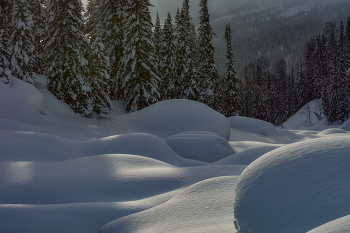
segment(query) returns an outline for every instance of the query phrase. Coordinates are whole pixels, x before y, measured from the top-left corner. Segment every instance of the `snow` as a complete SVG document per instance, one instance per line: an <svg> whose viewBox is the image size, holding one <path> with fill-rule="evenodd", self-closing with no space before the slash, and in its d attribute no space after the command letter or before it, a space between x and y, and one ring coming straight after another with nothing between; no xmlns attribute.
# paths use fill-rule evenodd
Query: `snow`
<svg viewBox="0 0 350 233"><path fill-rule="evenodd" d="M212 133L197 131L191 132L186 132L171 136L164 139L164 140L172 149L176 153L180 156L184 158L194 159L200 161L211 163L220 160L229 156L236 153L235 152L226 140Z"/></svg>
<svg viewBox="0 0 350 233"><path fill-rule="evenodd" d="M264 155L249 165L242 174L239 179L236 190L235 210L234 214L239 226L239 232L306 232L323 224L333 220L350 214L350 184L348 180L350 173L350 153L349 136L336 136L304 141L279 148Z"/></svg>
<svg viewBox="0 0 350 233"><path fill-rule="evenodd" d="M307 125L304 114L296 114L280 129L266 122L242 117L226 118L203 104L186 100L171 100L161 102L134 113L126 114L120 101L112 101L114 112L102 118L83 118L73 113L68 106L55 98L46 88L46 77L36 74L35 87L16 79L11 87L0 82L0 214L0 232L73 233L152 232L235 232L234 219L244 232L349 232L349 201L350 149L348 132L350 120L341 125L328 125L313 118L312 125Z"/></svg>

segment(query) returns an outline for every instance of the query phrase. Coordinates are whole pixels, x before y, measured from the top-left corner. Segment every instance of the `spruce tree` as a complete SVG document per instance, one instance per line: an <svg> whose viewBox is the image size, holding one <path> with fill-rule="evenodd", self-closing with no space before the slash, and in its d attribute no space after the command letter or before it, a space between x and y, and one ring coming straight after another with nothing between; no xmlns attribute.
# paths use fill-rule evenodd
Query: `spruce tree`
<svg viewBox="0 0 350 233"><path fill-rule="evenodd" d="M44 45L42 42L44 39L46 24L46 17L45 10L44 6L46 1L44 0L31 0L31 11L33 15L34 32L33 35L34 35L35 55L36 59L34 64L33 71L36 73L41 73L43 72L42 68L43 64L43 53Z"/></svg>
<svg viewBox="0 0 350 233"><path fill-rule="evenodd" d="M339 56L338 54L339 60L336 79L337 91L337 120L341 123L348 119L350 108L349 97L348 99L349 90L348 86L349 84L349 80L347 75L348 67L347 53L346 42L347 44L346 39L344 31L344 25L342 21L340 25L339 40Z"/></svg>
<svg viewBox="0 0 350 233"><path fill-rule="evenodd" d="M89 77L88 62L84 55L88 49L89 43L83 32L84 19L82 13L83 7L80 0L49 0L47 7L49 13L48 28L48 40L45 47L46 61L45 67L47 78L47 89L60 100L64 101L76 113L84 116L89 115L92 109L91 104L91 90L88 78Z"/></svg>
<svg viewBox="0 0 350 233"><path fill-rule="evenodd" d="M123 68L122 62L121 60L123 56L124 50L123 41L125 34L123 25L125 24L125 17L127 17L127 12L128 4L127 0L120 0L116 1L106 0L100 0L100 4L99 8L100 18L102 25L103 32L102 39L107 51L110 61L110 68L111 88L110 95L111 99L122 99L124 94L121 89L120 89L122 85L121 80L121 72Z"/></svg>
<svg viewBox="0 0 350 233"><path fill-rule="evenodd" d="M184 0L180 15L178 20L177 33L177 47L178 47L176 56L177 58L177 71L178 81L180 84L179 94L179 98L194 100L198 100L200 96L200 91L199 87L198 74L196 69L194 57L193 56L191 47L192 43L191 27L192 27L191 21L192 17L191 18L190 11L189 0Z"/></svg>
<svg viewBox="0 0 350 233"><path fill-rule="evenodd" d="M10 53L10 67L12 72L14 76L29 83L34 84L34 78L33 73L34 69L34 65L36 61L35 50L35 44L34 29L33 18L32 13L30 7L30 0L13 0L12 17L12 21L11 34L9 39Z"/></svg>
<svg viewBox="0 0 350 233"><path fill-rule="evenodd" d="M87 36L91 43L93 43L95 39L96 34L101 32L102 29L100 25L101 16L100 7L100 0L88 0L87 2L86 13L84 14L85 18L84 32Z"/></svg>
<svg viewBox="0 0 350 233"><path fill-rule="evenodd" d="M161 61L161 56L160 54L161 50L162 34L162 30L160 21L158 13L157 12L156 21L152 38L153 39L154 49L154 65L157 70L162 66Z"/></svg>
<svg viewBox="0 0 350 233"><path fill-rule="evenodd" d="M217 85L219 78L215 61L215 49L212 43L212 40L215 35L212 28L210 24L210 18L208 8L208 0L200 0L200 25L198 30L199 34L198 38L199 54L199 62L198 68L199 78L201 86L202 97L201 98L204 103L211 107L215 108L216 101L214 97L215 93L217 95Z"/></svg>
<svg viewBox="0 0 350 233"><path fill-rule="evenodd" d="M152 6L148 0L129 0L129 6L127 10L127 16L123 29L125 32L125 37L123 43L124 48L123 61L122 84L121 89L123 94L126 110L128 112L133 112L142 109L155 103L159 100L158 84L160 80L157 71L152 62L154 59L154 46L152 42L152 25L149 7Z"/></svg>
<svg viewBox="0 0 350 233"><path fill-rule="evenodd" d="M11 1L3 0L5 1L1 1L0 8L0 81L4 82L6 84L10 84L10 82L12 78L11 72L9 68L9 63L8 59L10 55L9 44L9 37L10 21L11 9L12 11Z"/></svg>
<svg viewBox="0 0 350 233"><path fill-rule="evenodd" d="M89 58L89 62L88 66L90 71L90 80L92 95L92 102L93 112L99 115L109 114L112 110L112 106L109 94L110 77L108 73L109 69L109 58L106 51L101 39L102 31L98 24L95 30L94 39L91 46L91 50Z"/></svg>
<svg viewBox="0 0 350 233"><path fill-rule="evenodd" d="M238 115L239 109L239 93L238 80L236 76L236 71L234 67L234 57L232 45L232 38L231 27L229 23L225 28L226 55L225 53L226 60L225 71L223 81L224 85L223 89L222 104L222 110L225 116L230 117L228 116Z"/></svg>
<svg viewBox="0 0 350 233"><path fill-rule="evenodd" d="M347 63L349 79L350 80L350 16L347 21L345 40L346 45L347 57ZM350 83L349 81L349 86L350 84Z"/></svg>
<svg viewBox="0 0 350 233"><path fill-rule="evenodd" d="M161 63L161 67L159 67L159 71L161 78L159 89L161 92L161 99L164 100L169 99L173 99L178 98L175 91L176 85L175 87L176 73L175 75L176 67L175 55L176 49L175 38L171 15L169 11L163 29L163 34L161 46L161 51L160 53L162 61Z"/></svg>

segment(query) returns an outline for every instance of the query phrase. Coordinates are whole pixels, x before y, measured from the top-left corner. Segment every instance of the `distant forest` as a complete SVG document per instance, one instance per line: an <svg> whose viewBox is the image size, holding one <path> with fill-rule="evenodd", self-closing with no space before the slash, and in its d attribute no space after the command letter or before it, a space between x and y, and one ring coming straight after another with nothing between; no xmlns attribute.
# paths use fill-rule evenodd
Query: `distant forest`
<svg viewBox="0 0 350 233"><path fill-rule="evenodd" d="M11 79L18 78L35 85L35 74L43 74L47 76L47 87L50 92L67 104L74 112L83 116L109 114L112 110L112 100L122 100L127 112L133 112L163 100L174 99L188 99L204 103L226 116L239 115L268 121L279 126L311 100L321 99L320 110L317 115L320 119L326 117L329 122L342 122L347 119L350 109L349 99L350 87L350 19L339 25L333 22L327 23L322 34L310 38L306 43L302 61L290 63L290 59L283 57L279 59L267 53L262 44L257 58L249 60L242 66L242 61L237 60L234 32L240 25L226 24L221 33L224 37L224 58L219 61L215 56L215 34L211 24L207 0L200 0L200 16L198 25L193 24L189 6L189 0L184 0L181 8L174 17L169 13L165 22L161 23L158 16L153 26L149 9L151 5L148 0L89 0L85 14L80 0L5 0L1 2L0 40L0 77L3 82L11 86ZM276 29L276 34L273 38L266 40L266 46L271 46L271 41L275 41L274 46L281 50L288 48L288 42ZM256 47L256 42L247 40L245 47ZM323 25L305 25L304 31L311 27L319 27L322 32ZM218 64L225 66L222 73L218 71ZM240 71L238 76L236 67L239 62Z"/></svg>

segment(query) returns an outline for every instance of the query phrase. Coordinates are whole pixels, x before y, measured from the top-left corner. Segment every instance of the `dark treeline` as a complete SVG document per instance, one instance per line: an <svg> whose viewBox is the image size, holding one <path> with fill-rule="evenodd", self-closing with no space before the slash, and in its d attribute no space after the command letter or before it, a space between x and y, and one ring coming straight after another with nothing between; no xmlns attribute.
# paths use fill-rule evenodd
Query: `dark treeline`
<svg viewBox="0 0 350 233"><path fill-rule="evenodd" d="M305 46L303 61L288 71L286 59L282 59L273 64L266 58L261 58L255 62L252 62L245 67L243 77L240 84L240 97L241 103L239 111L240 115L268 121L276 125L280 125L301 108L309 102L316 99L321 99L322 103L320 111L315 113L319 119L326 117L330 123L337 122L341 123L348 119L350 108L349 96L350 90L350 17L345 25L342 21L339 27L333 22L327 23L322 34L311 38Z"/></svg>

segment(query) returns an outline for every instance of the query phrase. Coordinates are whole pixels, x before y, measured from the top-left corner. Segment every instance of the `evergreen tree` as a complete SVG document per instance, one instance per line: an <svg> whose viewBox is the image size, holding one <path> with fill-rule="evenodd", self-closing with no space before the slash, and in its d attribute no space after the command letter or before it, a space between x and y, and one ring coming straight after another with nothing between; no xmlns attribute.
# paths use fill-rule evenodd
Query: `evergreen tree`
<svg viewBox="0 0 350 233"><path fill-rule="evenodd" d="M123 41L125 34L123 25L125 24L125 19L127 16L127 12L128 4L127 0L120 0L116 1L106 0L100 0L99 13L100 11L100 20L102 24L103 34L102 39L107 51L109 57L110 63L110 72L109 72L111 80L111 89L110 93L111 99L122 99L124 94L121 89L122 84L121 77L121 72L123 68L122 59L124 51Z"/></svg>
<svg viewBox="0 0 350 233"><path fill-rule="evenodd" d="M172 24L172 19L170 13L168 13L167 18L164 24L163 30L163 34L161 46L161 53L160 51L162 61L161 63L161 67L159 67L159 71L161 78L160 88L161 94L161 99L164 100L169 99L173 99L177 97L175 91L175 85L174 85L176 77L175 73L176 67L175 54L176 50L174 30Z"/></svg>
<svg viewBox="0 0 350 233"><path fill-rule="evenodd" d="M41 73L43 72L42 68L43 64L43 52L44 46L42 42L44 39L46 24L46 17L45 10L44 6L46 1L44 0L31 0L31 11L33 15L34 32L33 35L34 35L35 55L36 59L34 64L33 71L36 73Z"/></svg>
<svg viewBox="0 0 350 233"><path fill-rule="evenodd" d="M112 106L111 101L109 97L109 87L110 77L108 73L109 69L109 58L102 42L101 35L102 37L102 30L98 24L96 30L95 28L95 33L93 42L91 46L91 52L89 58L90 82L91 83L92 99L93 112L97 113L98 115L105 114L109 114L112 110Z"/></svg>
<svg viewBox="0 0 350 233"><path fill-rule="evenodd" d="M347 53L346 42L347 44L346 39L344 31L344 26L343 22L341 22L339 36L339 60L337 72L337 78L336 82L337 88L337 120L341 123L342 123L349 118L348 117L350 109L350 105L348 96L349 90L348 86L349 84L349 80L347 75L348 67Z"/></svg>
<svg viewBox="0 0 350 233"><path fill-rule="evenodd" d="M345 40L346 45L345 48L346 46L347 56L347 63L349 79L350 81L350 16L347 21ZM349 83L350 85L350 82Z"/></svg>
<svg viewBox="0 0 350 233"><path fill-rule="evenodd" d="M46 63L45 67L47 78L47 87L49 91L59 99L67 103L72 110L77 113L86 116L92 111L91 102L91 90L88 78L89 74L88 67L88 61L83 55L88 49L89 43L83 32L84 19L82 13L83 7L80 0L49 0L47 7L49 13L48 24L49 31L48 32L49 38L46 44L45 50L46 58Z"/></svg>
<svg viewBox="0 0 350 233"><path fill-rule="evenodd" d="M213 95L218 94L216 89L218 84L219 78L215 61L215 49L212 43L212 40L215 35L211 26L210 27L210 22L208 8L208 0L200 0L200 26L198 30L199 34L198 38L199 54L199 65L198 70L201 87L200 87L202 94L202 101L211 107L215 108L216 101Z"/></svg>
<svg viewBox="0 0 350 233"><path fill-rule="evenodd" d="M87 2L86 13L84 14L85 18L84 32L87 36L91 43L93 43L95 39L96 34L102 33L101 29L102 29L100 25L101 16L100 5L101 0L88 0Z"/></svg>
<svg viewBox="0 0 350 233"><path fill-rule="evenodd" d="M10 16L10 12L12 8L11 5L11 1L3 0L0 5L0 81L4 82L6 84L10 84L11 79L12 77L11 72L9 68L9 64L8 59L10 55L9 44L9 40Z"/></svg>
<svg viewBox="0 0 350 233"><path fill-rule="evenodd" d="M10 67L12 72L14 76L29 83L34 84L33 77L34 65L36 61L35 50L35 44L33 19L30 7L29 0L13 0L12 17L12 23L11 34L9 39L9 43L11 55L10 60Z"/></svg>
<svg viewBox="0 0 350 233"><path fill-rule="evenodd" d="M177 47L178 47L176 55L178 83L180 84L179 90L179 94L178 98L182 98L186 99L197 100L199 99L200 92L197 71L195 65L195 61L193 57L191 46L192 42L191 29L192 26L191 21L190 11L189 0L184 0L180 15L178 20L177 31Z"/></svg>
<svg viewBox="0 0 350 233"><path fill-rule="evenodd" d="M123 45L125 49L123 58L122 89L127 113L128 112L133 112L144 108L159 101L158 83L160 80L158 76L157 71L152 62L154 58L154 46L151 39L152 37L152 25L149 8L151 6L149 0L129 0L129 7L127 10L128 17L125 22L123 29L125 32L125 38L123 42Z"/></svg>
<svg viewBox="0 0 350 233"><path fill-rule="evenodd" d="M222 95L223 93L222 100L222 109L225 116L230 117L228 116L238 115L239 109L239 93L238 80L236 76L236 71L234 67L234 57L232 45L232 37L231 28L230 24L227 24L225 30L226 53L225 55L226 61L225 72L223 80L224 85Z"/></svg>
<svg viewBox="0 0 350 233"><path fill-rule="evenodd" d="M162 66L161 61L161 55L160 57L162 38L162 30L160 21L158 13L157 14L156 21L155 25L152 40L153 38L154 50L154 64L156 69L159 70L159 66L160 68Z"/></svg>

